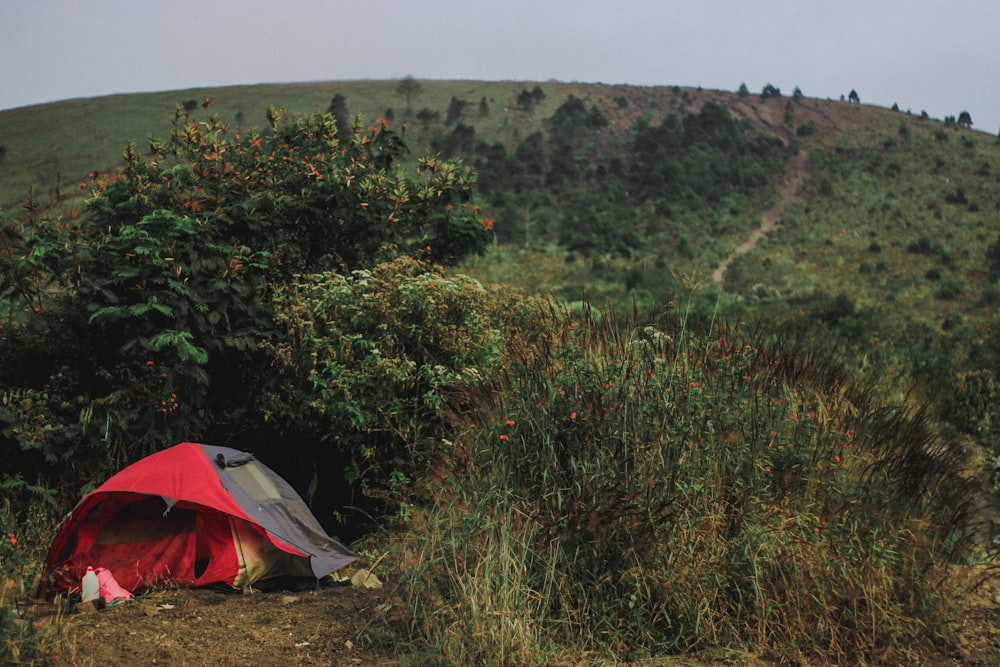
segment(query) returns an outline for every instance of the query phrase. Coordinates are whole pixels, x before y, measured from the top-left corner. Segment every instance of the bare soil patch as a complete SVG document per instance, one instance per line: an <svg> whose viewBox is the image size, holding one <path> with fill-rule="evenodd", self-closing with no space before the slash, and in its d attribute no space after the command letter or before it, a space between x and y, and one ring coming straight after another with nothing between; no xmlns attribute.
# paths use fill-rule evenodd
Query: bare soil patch
<svg viewBox="0 0 1000 667"><path fill-rule="evenodd" d="M81 611L79 607L65 617L64 634L66 653L59 662L75 665L109 667L143 665L202 666L221 667L255 665L263 667L301 665L385 665L394 662L390 656L359 645L358 635L375 616L374 608L380 603L381 591L332 584L301 591L286 590L243 594L201 589L177 589L157 591L142 598L102 609Z"/></svg>
<svg viewBox="0 0 1000 667"><path fill-rule="evenodd" d="M358 665L365 667L397 664L399 659L387 650L360 645L359 636L370 622L377 622L377 607L388 602L383 591L328 584L302 591L285 590L242 594L200 589L177 589L157 591L138 600L94 611L75 608L64 619L64 653L56 664L110 667L153 665L227 667L241 665L279 666L304 665ZM984 567L962 569L972 581L981 582L961 605L954 622L961 641L958 649L920 663L929 666L994 667L1000 664L1000 577L985 578L989 573ZM730 660L700 659L694 655L641 662L644 667L653 665L699 667L734 663ZM736 662L762 667L772 667L770 662L748 658Z"/></svg>

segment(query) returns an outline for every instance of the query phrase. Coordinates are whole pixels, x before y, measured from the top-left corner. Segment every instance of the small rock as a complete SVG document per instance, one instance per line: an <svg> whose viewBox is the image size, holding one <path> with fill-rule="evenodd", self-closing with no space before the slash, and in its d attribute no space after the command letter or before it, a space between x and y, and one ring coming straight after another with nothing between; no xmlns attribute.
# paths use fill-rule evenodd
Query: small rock
<svg viewBox="0 0 1000 667"><path fill-rule="evenodd" d="M281 599L282 605L288 605L296 602L300 599L296 596L284 595Z"/></svg>
<svg viewBox="0 0 1000 667"><path fill-rule="evenodd" d="M160 612L154 604L142 604L141 608L143 612L146 616L151 617L155 616Z"/></svg>
<svg viewBox="0 0 1000 667"><path fill-rule="evenodd" d="M382 583L376 576L365 569L359 569L354 574L351 579L352 586L359 587L363 587L373 589L379 589L383 587Z"/></svg>

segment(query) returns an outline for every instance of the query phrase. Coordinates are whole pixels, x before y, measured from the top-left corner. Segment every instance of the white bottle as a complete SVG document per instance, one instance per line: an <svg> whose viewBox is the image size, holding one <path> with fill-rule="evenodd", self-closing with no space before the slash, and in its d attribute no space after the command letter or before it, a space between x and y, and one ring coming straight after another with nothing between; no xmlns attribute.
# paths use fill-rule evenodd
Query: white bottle
<svg viewBox="0 0 1000 667"><path fill-rule="evenodd" d="M93 567L89 566L82 580L81 597L83 602L97 601L99 597L99 584L98 579Z"/></svg>

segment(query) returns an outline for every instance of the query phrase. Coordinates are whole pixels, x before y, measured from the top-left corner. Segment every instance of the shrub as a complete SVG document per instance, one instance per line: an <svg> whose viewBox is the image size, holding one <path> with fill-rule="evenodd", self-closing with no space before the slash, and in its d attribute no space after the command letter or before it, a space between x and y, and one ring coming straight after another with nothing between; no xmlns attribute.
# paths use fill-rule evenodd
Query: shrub
<svg viewBox="0 0 1000 667"><path fill-rule="evenodd" d="M940 281L935 292L936 297L943 300L955 300L962 292L962 285L958 280L952 279Z"/></svg>
<svg viewBox="0 0 1000 667"><path fill-rule="evenodd" d="M472 172L456 160L420 159L415 176L398 165L406 150L405 140L384 119L341 144L333 116L318 112L301 118L270 109L268 114L270 132L265 136L254 130L238 137L217 117L194 123L179 109L170 141L151 140L151 154L144 157L130 144L123 171L82 184L91 192L84 215L22 225L20 252L0 254L0 266L6 275L28 275L21 296L27 309L18 327L0 332L0 388L19 398L0 407L4 440L23 456L15 470L33 471L42 457L49 464L88 456L113 467L176 442L227 433L229 425L257 421L247 408L265 362L257 344L277 333L271 296L298 274L365 269L400 256L414 256L427 266L451 262L492 242L492 220L483 220L473 198Z"/></svg>
<svg viewBox="0 0 1000 667"><path fill-rule="evenodd" d="M818 130L816 123L811 119L797 127L796 134L801 137L811 136L816 134Z"/></svg>
<svg viewBox="0 0 1000 667"><path fill-rule="evenodd" d="M402 258L348 276L332 273L301 277L275 296L276 322L284 334L264 347L273 356L273 377L261 399L261 407L274 427L323 434L321 447L335 448L349 464L348 481L358 482L372 494L391 501L392 508L409 499L410 482L426 477L433 453L450 434L443 410L459 385L475 386L487 380L498 367L501 320L519 321L530 304L514 299L500 300L471 278L431 273L415 259Z"/></svg>

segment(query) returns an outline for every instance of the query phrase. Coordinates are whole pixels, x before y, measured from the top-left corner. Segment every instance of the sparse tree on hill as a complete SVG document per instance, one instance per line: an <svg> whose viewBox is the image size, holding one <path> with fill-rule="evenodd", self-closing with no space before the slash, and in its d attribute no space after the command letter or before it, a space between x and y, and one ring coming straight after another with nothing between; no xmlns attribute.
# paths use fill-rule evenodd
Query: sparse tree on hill
<svg viewBox="0 0 1000 667"><path fill-rule="evenodd" d="M517 105L521 108L530 112L541 102L545 99L545 93L537 84L531 92L527 91L527 89L523 89L517 98Z"/></svg>
<svg viewBox="0 0 1000 667"><path fill-rule="evenodd" d="M338 92L331 100L330 104L327 110L335 119L337 124L337 134L339 139L343 142L350 138L353 129L348 110L345 96Z"/></svg>
<svg viewBox="0 0 1000 667"><path fill-rule="evenodd" d="M766 100L771 97L781 97L781 93L780 89L774 86L770 82L764 86L761 95L761 99L762 101Z"/></svg>
<svg viewBox="0 0 1000 667"><path fill-rule="evenodd" d="M986 252L986 262L990 280L994 282L1000 281L1000 236L988 248Z"/></svg>
<svg viewBox="0 0 1000 667"><path fill-rule="evenodd" d="M465 110L469 104L466 100L461 100L454 96L452 96L446 115L446 123L450 124L458 122L463 116Z"/></svg>
<svg viewBox="0 0 1000 667"><path fill-rule="evenodd" d="M408 75L399 82L396 91L406 98L407 108L408 114L412 109L411 103L413 97L419 96L422 92L422 85L412 75Z"/></svg>
<svg viewBox="0 0 1000 667"><path fill-rule="evenodd" d="M960 112L957 121L957 126L968 129L972 126L973 122L970 113L964 110Z"/></svg>
<svg viewBox="0 0 1000 667"><path fill-rule="evenodd" d="M852 89L848 96L848 102L854 104L860 104L860 98L856 90Z"/></svg>
<svg viewBox="0 0 1000 667"><path fill-rule="evenodd" d="M741 83L737 92L740 97L746 97L749 93L749 89L745 83Z"/></svg>
<svg viewBox="0 0 1000 667"><path fill-rule="evenodd" d="M796 86L794 90L793 91L793 98L798 99L803 97L803 93L799 86Z"/></svg>

